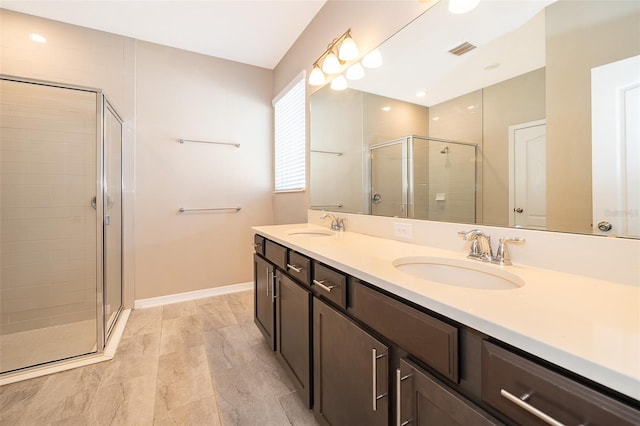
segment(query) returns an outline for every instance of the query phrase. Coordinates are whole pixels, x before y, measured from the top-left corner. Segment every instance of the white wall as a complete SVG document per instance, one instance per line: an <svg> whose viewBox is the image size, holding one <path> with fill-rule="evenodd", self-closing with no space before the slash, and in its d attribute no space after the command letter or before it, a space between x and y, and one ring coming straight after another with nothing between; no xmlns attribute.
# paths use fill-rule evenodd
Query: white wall
<svg viewBox="0 0 640 426"><path fill-rule="evenodd" d="M137 42L136 98L137 124L136 174L137 180L136 237L136 299L152 297L252 281L252 225L272 223L271 189L272 125L272 71L260 68L144 42ZM179 208L216 208L241 206L240 212L177 213ZM241 147L194 143L179 144L180 138L213 141L238 142Z"/></svg>

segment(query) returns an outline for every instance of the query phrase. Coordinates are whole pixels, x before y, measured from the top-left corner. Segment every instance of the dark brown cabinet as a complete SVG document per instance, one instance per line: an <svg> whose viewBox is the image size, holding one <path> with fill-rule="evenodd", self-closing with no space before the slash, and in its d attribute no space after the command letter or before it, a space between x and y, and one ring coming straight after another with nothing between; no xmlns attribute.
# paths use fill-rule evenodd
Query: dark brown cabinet
<svg viewBox="0 0 640 426"><path fill-rule="evenodd" d="M255 322L291 377L305 404L313 408L316 419L323 425L339 426L416 425L498 425L502 421L509 425L566 424L640 426L638 404L558 369L456 321L369 284L281 244L256 236L254 242Z"/></svg>
<svg viewBox="0 0 640 426"><path fill-rule="evenodd" d="M481 410L468 400L422 370L419 366L408 360L402 358L399 368L395 371L396 393L396 417L394 425L441 426L466 426L471 425L478 426L501 425L497 420Z"/></svg>
<svg viewBox="0 0 640 426"><path fill-rule="evenodd" d="M277 353L280 360L289 373L298 391L307 407L311 407L311 345L310 330L311 292L295 282L286 275L281 273L276 280L277 289L276 308L276 321Z"/></svg>
<svg viewBox="0 0 640 426"><path fill-rule="evenodd" d="M354 316L403 349L436 370L455 383L459 380L458 363L458 329L455 327L410 307L367 286L355 278L351 284L351 292L352 296L351 307Z"/></svg>
<svg viewBox="0 0 640 426"><path fill-rule="evenodd" d="M488 342L484 342L482 358L482 399L518 424L535 425L556 424L579 425L608 425L625 426L640 425L640 412L589 388L505 349Z"/></svg>
<svg viewBox="0 0 640 426"><path fill-rule="evenodd" d="M272 350L275 350L275 310L274 277L276 270L274 266L256 254L254 257L254 321L266 339Z"/></svg>
<svg viewBox="0 0 640 426"><path fill-rule="evenodd" d="M344 315L315 297L313 303L314 321L313 340L314 348L314 408L317 419L324 425L341 426L365 425L369 426L384 425L389 424L388 378L389 348L370 335Z"/></svg>

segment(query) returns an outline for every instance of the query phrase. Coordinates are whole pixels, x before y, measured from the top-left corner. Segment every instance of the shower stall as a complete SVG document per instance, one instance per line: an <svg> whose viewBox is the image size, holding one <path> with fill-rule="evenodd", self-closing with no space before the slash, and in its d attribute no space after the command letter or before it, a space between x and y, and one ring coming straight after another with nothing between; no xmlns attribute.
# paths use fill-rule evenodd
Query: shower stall
<svg viewBox="0 0 640 426"><path fill-rule="evenodd" d="M99 90L0 75L0 232L0 377L34 367L102 352L122 308L122 120L104 95Z"/></svg>
<svg viewBox="0 0 640 426"><path fill-rule="evenodd" d="M368 147L369 149L369 212L373 215L469 223L476 223L476 145L457 141L446 140L414 135L410 135Z"/></svg>

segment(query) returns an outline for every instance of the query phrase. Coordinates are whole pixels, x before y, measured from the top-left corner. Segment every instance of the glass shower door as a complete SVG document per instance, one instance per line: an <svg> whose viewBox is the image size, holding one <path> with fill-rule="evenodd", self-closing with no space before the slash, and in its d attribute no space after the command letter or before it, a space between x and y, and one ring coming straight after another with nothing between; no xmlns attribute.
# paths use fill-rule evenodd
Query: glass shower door
<svg viewBox="0 0 640 426"><path fill-rule="evenodd" d="M407 195L406 140L402 139L381 145L370 147L371 173L371 187L370 210L372 215L396 217L407 217Z"/></svg>
<svg viewBox="0 0 640 426"><path fill-rule="evenodd" d="M122 307L122 123L104 97L104 104L104 196L103 200L104 212L104 307L105 343Z"/></svg>
<svg viewBox="0 0 640 426"><path fill-rule="evenodd" d="M1 159L0 224L1 228L0 303L0 373L95 352L97 348L97 291L96 280L100 255L97 246L98 234L96 210L90 204L97 190L97 96L95 92L2 78L0 82L0 131Z"/></svg>

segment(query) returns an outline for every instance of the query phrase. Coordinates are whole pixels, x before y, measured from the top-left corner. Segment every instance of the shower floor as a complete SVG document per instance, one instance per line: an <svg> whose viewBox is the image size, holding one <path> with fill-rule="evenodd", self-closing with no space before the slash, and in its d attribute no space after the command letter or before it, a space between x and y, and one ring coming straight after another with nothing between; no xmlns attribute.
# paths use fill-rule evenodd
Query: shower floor
<svg viewBox="0 0 640 426"><path fill-rule="evenodd" d="M96 351L96 320L85 320L72 323L4 335L0 335L0 372L5 372L53 361L94 352Z"/></svg>

